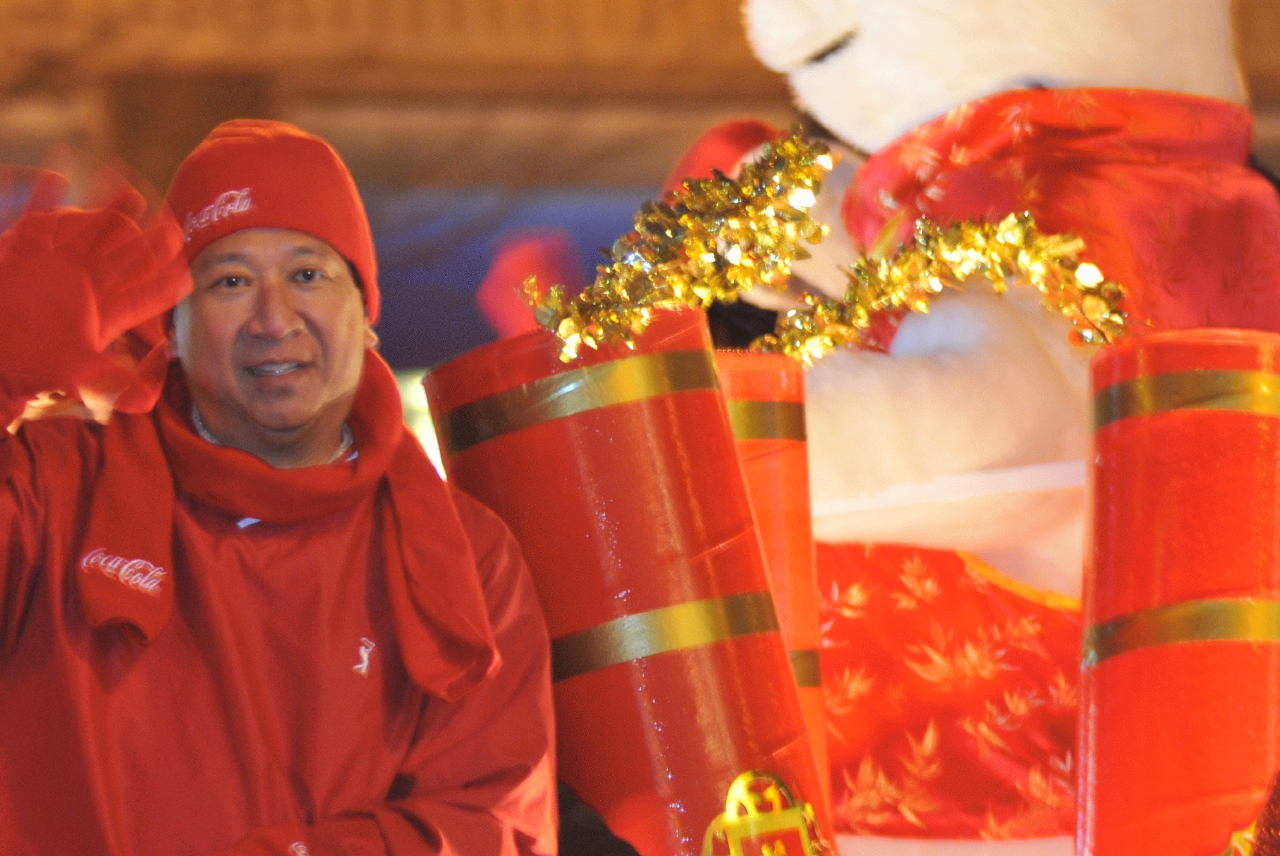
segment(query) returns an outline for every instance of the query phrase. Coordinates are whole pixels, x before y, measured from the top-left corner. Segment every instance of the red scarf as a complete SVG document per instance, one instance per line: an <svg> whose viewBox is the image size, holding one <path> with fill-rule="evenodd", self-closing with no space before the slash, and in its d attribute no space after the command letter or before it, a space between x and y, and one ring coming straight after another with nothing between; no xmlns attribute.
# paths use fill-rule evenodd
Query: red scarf
<svg viewBox="0 0 1280 856"><path fill-rule="evenodd" d="M1208 326L1280 329L1280 200L1270 182L1247 166L1252 120L1246 107L1214 99L1155 91L1083 89L1010 91L969 103L917 128L871 156L860 169L843 202L844 221L855 242L871 247L888 227L899 241L909 240L913 221L922 214L942 224L972 218L994 223L1013 211L1030 210L1043 233L1075 233L1086 241L1084 257L1127 288L1130 317L1162 329Z"/></svg>
<svg viewBox="0 0 1280 856"><path fill-rule="evenodd" d="M173 509L178 493L238 518L249 517L275 524L294 524L346 509L375 493L390 604L407 672L421 688L448 701L456 701L497 666L498 657L470 544L448 490L403 420L395 379L379 355L367 352L365 370L348 421L359 455L353 463L279 470L247 452L206 442L193 432L185 378L175 363L164 393L152 415L116 416L103 430L102 467L93 489L77 581L85 613L95 630L121 624L134 629L148 645L163 631L173 610Z"/></svg>

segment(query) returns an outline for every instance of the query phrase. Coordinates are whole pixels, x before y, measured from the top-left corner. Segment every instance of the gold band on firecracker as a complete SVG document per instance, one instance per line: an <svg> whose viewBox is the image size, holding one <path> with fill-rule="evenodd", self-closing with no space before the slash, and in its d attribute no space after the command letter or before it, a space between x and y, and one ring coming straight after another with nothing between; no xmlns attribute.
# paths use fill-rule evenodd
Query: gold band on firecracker
<svg viewBox="0 0 1280 856"><path fill-rule="evenodd" d="M801 650L790 650L789 655L797 686L801 688L821 688L820 656L818 651L813 649L803 649Z"/></svg>
<svg viewBox="0 0 1280 856"><path fill-rule="evenodd" d="M1280 643L1280 601L1248 599L1203 599L1183 602L1149 609L1122 616L1087 628L1084 635L1084 667L1092 667L1106 659L1128 652L1156 646L1205 641L1239 641L1263 643Z"/></svg>
<svg viewBox="0 0 1280 856"><path fill-rule="evenodd" d="M1183 409L1208 409L1247 412L1268 415L1280 415L1280 374L1248 370L1192 370L1136 377L1101 390L1094 398L1094 430L1121 419Z"/></svg>
<svg viewBox="0 0 1280 856"><path fill-rule="evenodd" d="M637 355L541 378L457 408L445 416L440 438L445 453L451 456L479 443L541 423L613 405L639 401L677 392L719 389L712 354L703 350L683 350Z"/></svg>
<svg viewBox="0 0 1280 856"><path fill-rule="evenodd" d="M562 680L617 664L663 653L699 647L745 635L781 631L769 592L750 592L667 606L620 618L552 640L553 680Z"/></svg>
<svg viewBox="0 0 1280 856"><path fill-rule="evenodd" d="M734 437L739 440L775 439L806 441L806 433L803 403L786 401L764 401L737 399L728 399L726 403Z"/></svg>

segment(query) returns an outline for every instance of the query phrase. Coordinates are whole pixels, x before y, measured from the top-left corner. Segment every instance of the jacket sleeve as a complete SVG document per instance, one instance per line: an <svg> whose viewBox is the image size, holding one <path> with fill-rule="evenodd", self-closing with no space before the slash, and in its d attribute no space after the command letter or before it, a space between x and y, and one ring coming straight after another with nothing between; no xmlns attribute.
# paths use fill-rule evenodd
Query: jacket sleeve
<svg viewBox="0 0 1280 856"><path fill-rule="evenodd" d="M461 701L451 705L432 700L419 723L419 733L388 798L362 812L311 824L264 828L219 856L410 856L433 853L445 856L555 856L557 831L554 735L548 636L532 583L513 536L495 515L475 501L455 492L461 517L470 534L501 659L501 666Z"/></svg>

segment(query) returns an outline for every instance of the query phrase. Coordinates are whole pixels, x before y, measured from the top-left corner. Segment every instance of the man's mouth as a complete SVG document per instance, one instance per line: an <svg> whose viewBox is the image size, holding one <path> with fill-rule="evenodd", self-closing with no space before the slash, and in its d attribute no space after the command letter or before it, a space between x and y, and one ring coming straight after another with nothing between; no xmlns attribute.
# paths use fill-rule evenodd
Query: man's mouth
<svg viewBox="0 0 1280 856"><path fill-rule="evenodd" d="M278 362L266 362L246 367L245 371L253 377L279 377L301 369L307 365L305 362L291 361L280 361Z"/></svg>
<svg viewBox="0 0 1280 856"><path fill-rule="evenodd" d="M855 28L844 33L804 60L805 65L821 63L850 45L858 35L858 30Z"/></svg>

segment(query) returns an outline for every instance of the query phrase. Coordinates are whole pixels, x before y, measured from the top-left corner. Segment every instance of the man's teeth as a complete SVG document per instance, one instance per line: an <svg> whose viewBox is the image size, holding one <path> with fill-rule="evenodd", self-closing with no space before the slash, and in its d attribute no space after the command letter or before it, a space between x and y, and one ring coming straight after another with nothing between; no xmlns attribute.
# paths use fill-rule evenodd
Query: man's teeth
<svg viewBox="0 0 1280 856"><path fill-rule="evenodd" d="M266 363L247 367L247 371L252 375L257 376L280 376L292 371L300 369L304 364L300 362L279 362L277 363Z"/></svg>

